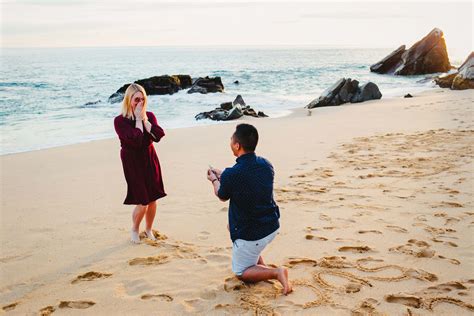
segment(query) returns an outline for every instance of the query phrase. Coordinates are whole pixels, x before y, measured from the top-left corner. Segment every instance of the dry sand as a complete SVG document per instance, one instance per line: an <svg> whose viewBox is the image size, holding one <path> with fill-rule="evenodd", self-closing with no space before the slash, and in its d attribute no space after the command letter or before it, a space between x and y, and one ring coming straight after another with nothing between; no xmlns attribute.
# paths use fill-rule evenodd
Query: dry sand
<svg viewBox="0 0 474 316"><path fill-rule="evenodd" d="M189 314L416 315L472 315L474 308L473 230L474 226L473 173L474 128L472 91L432 90L409 99L399 98L313 110L310 117L303 108L286 118L246 120L257 126L261 138L257 153L271 160L276 170L275 195L281 210L281 232L263 254L268 264L287 265L295 292L284 297L277 281L246 285L234 278L231 269L231 244L227 230L227 204L216 200L204 174L209 164L222 168L235 163L229 148L229 139L236 123L167 131L167 136L156 146L162 166L167 197L159 201L155 229L160 233L157 243L144 239L141 245L130 244L131 207L122 205L126 188L119 156L119 144L117 139L93 142L1 157L1 268L0 305L7 314L87 314L102 315L121 314L150 315Z"/></svg>

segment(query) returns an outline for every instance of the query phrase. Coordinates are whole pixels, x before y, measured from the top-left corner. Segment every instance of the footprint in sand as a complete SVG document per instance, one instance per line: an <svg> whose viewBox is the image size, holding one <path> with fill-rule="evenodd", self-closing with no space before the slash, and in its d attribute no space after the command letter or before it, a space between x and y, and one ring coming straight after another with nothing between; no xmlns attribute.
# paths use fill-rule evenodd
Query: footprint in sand
<svg viewBox="0 0 474 316"><path fill-rule="evenodd" d="M90 281L103 278L107 278L113 275L110 273L103 273L99 272L91 271L81 275L77 276L72 282L71 280L71 284L74 284L83 281Z"/></svg>
<svg viewBox="0 0 474 316"><path fill-rule="evenodd" d="M198 239L201 240L207 240L209 237L210 233L206 231L201 231L198 236Z"/></svg>
<svg viewBox="0 0 474 316"><path fill-rule="evenodd" d="M39 315L42 316L48 316L52 314L56 309L55 307L51 306L47 306L45 307L41 309L40 308Z"/></svg>
<svg viewBox="0 0 474 316"><path fill-rule="evenodd" d="M129 265L133 266L136 265L157 265L167 263L170 259L168 255L158 255L158 256L142 258L135 258L129 261Z"/></svg>
<svg viewBox="0 0 474 316"><path fill-rule="evenodd" d="M373 233L376 234L381 234L383 233L377 230L359 230L358 233L361 234Z"/></svg>
<svg viewBox="0 0 474 316"><path fill-rule="evenodd" d="M16 303L12 303L4 306L1 308L5 311L9 311L14 310L19 303L20 302L14 302Z"/></svg>
<svg viewBox="0 0 474 316"><path fill-rule="evenodd" d="M401 293L399 294L392 294L385 296L385 300L390 303L397 303L416 308L420 308L422 305L422 299L419 297L411 295Z"/></svg>
<svg viewBox="0 0 474 316"><path fill-rule="evenodd" d="M309 240L313 240L326 241L328 240L328 238L320 236L315 236L311 234L307 234L305 237L305 239Z"/></svg>
<svg viewBox="0 0 474 316"><path fill-rule="evenodd" d="M442 201L441 203L436 205L432 206L434 208L441 207L445 207L460 208L465 207L461 204L456 202L452 202Z"/></svg>
<svg viewBox="0 0 474 316"><path fill-rule="evenodd" d="M91 301L61 301L59 305L59 308L63 308L80 309L86 309L96 304L95 302Z"/></svg>
<svg viewBox="0 0 474 316"><path fill-rule="evenodd" d="M282 265L288 268L292 268L297 265L302 264L308 264L313 267L317 266L317 261L313 259L307 258L289 258L285 264Z"/></svg>
<svg viewBox="0 0 474 316"><path fill-rule="evenodd" d="M343 246L338 249L339 252L344 252L361 253L371 252L375 251L371 248L367 246Z"/></svg>
<svg viewBox="0 0 474 316"><path fill-rule="evenodd" d="M408 233L408 230L402 227L394 225L386 225L386 228L393 231L401 233Z"/></svg>
<svg viewBox="0 0 474 316"><path fill-rule="evenodd" d="M414 256L414 257L423 258L430 258L434 257L436 251L429 249L431 245L424 241L419 241L415 239L410 239L407 244L390 248L389 247L389 251L394 252L398 252Z"/></svg>
<svg viewBox="0 0 474 316"><path fill-rule="evenodd" d="M167 294L145 294L141 296L142 301L143 300L160 300L164 301L169 302L173 301L173 297Z"/></svg>
<svg viewBox="0 0 474 316"><path fill-rule="evenodd" d="M155 230L152 230L153 234L157 241L164 240L165 240L169 238L165 235ZM149 239L144 231L139 234L139 235L140 240Z"/></svg>
<svg viewBox="0 0 474 316"><path fill-rule="evenodd" d="M382 313L378 312L375 306L379 305L380 303L376 300L372 298L368 298L363 301L359 304L357 308L351 310L351 315L357 316L366 315L383 315Z"/></svg>

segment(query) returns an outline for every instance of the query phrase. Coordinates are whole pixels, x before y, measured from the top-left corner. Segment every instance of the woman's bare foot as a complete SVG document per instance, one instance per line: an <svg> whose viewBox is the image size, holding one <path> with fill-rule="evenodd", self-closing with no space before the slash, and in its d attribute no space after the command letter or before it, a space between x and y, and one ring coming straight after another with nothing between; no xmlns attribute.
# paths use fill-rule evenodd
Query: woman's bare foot
<svg viewBox="0 0 474 316"><path fill-rule="evenodd" d="M292 286L288 279L288 272L286 268L278 268L278 278L277 276L278 281L282 284L283 288L283 294L286 295L287 295L292 292Z"/></svg>
<svg viewBox="0 0 474 316"><path fill-rule="evenodd" d="M156 241L156 239L154 235L152 230L151 229L149 230L145 230L146 235L150 240L155 241Z"/></svg>
<svg viewBox="0 0 474 316"><path fill-rule="evenodd" d="M131 242L137 244L141 243L140 242L139 234L138 231L136 231L132 229L131 232Z"/></svg>

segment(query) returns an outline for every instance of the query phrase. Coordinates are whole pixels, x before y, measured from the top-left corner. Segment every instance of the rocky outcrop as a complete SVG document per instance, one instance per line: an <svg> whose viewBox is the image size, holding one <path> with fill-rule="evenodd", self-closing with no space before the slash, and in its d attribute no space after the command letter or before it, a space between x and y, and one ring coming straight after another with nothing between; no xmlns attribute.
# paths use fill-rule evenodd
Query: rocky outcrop
<svg viewBox="0 0 474 316"><path fill-rule="evenodd" d="M453 90L457 90L474 89L474 52L471 52L465 61L459 68L457 72L443 76L438 77L434 79L435 83L444 88L449 88Z"/></svg>
<svg viewBox="0 0 474 316"><path fill-rule="evenodd" d="M443 32L439 29L435 28L421 40L417 42L407 50L405 50L405 45L401 46L377 63L372 65L369 69L373 72L384 74L407 75L411 75L426 74L449 71L451 67L448 56L445 41L443 36Z"/></svg>
<svg viewBox="0 0 474 316"><path fill-rule="evenodd" d="M188 88L192 86L192 78L188 75L174 75L172 76L165 75L161 76L156 76L144 79L141 79L134 82L143 86L148 96L149 95L160 95L173 94L179 91L179 90ZM124 93L130 84L125 84L113 94L109 98L109 102L113 103L120 102L123 100Z"/></svg>
<svg viewBox="0 0 474 316"><path fill-rule="evenodd" d="M202 93L202 94L218 92L222 92L224 91L224 87L220 77L209 78L208 76L204 78L200 78L196 79L191 87L188 91L188 93Z"/></svg>
<svg viewBox="0 0 474 316"><path fill-rule="evenodd" d="M321 96L309 103L306 107L310 109L315 107L334 106L340 105L348 102L355 103L376 99L380 99L382 95L376 84L369 82L359 87L359 83L357 80L353 80L349 78L342 78L323 92Z"/></svg>
<svg viewBox="0 0 474 316"><path fill-rule="evenodd" d="M212 111L199 113L195 117L196 120L205 119L209 119L219 121L224 121L237 119L245 115L250 116L257 117L269 117L261 111L257 112L245 103L245 102L239 94L233 102L228 102L222 103L219 107Z"/></svg>

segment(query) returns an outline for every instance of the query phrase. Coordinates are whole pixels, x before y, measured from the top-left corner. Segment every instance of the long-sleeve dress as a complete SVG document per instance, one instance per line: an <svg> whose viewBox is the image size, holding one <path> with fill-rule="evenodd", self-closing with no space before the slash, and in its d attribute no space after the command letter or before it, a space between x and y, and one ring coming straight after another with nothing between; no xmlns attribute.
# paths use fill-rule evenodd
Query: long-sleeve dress
<svg viewBox="0 0 474 316"><path fill-rule="evenodd" d="M152 142L158 142L165 134L163 130L158 124L155 115L151 112L145 112L151 125L151 135L143 126L143 132L135 127L135 120L126 118L121 115L115 117L114 122L115 129L120 140L121 146L120 154L124 173L127 184L127 195L123 204L142 205L146 205L166 195L163 184L160 164Z"/></svg>

